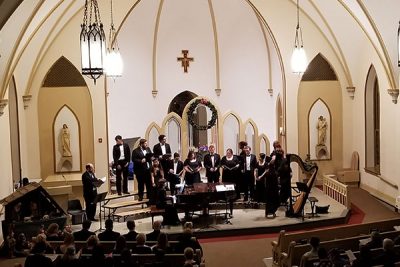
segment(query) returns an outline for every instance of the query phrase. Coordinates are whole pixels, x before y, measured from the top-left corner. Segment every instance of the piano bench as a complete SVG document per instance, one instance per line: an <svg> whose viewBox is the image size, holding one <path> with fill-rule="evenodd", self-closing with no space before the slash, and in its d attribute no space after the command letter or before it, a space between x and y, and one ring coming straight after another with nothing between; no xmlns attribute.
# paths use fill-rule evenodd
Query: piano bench
<svg viewBox="0 0 400 267"><path fill-rule="evenodd" d="M150 213L152 220L152 226L154 222L154 217L156 216L160 216L164 215L165 211L165 209L160 209L155 206L151 206L150 209Z"/></svg>

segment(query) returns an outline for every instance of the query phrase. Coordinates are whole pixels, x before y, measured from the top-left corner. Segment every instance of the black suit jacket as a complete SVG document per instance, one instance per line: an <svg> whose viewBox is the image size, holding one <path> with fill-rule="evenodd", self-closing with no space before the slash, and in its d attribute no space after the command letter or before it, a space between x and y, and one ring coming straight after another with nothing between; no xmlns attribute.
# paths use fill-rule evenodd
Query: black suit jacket
<svg viewBox="0 0 400 267"><path fill-rule="evenodd" d="M164 171L168 173L169 174L170 174L169 171L170 169L174 170L174 162L173 160L169 160L167 166L167 170ZM183 163L180 159L177 164L177 167L176 174L179 174L183 169Z"/></svg>
<svg viewBox="0 0 400 267"><path fill-rule="evenodd" d="M74 240L77 241L87 241L87 240L90 236L95 235L95 233L85 229L83 229L79 231L73 233Z"/></svg>
<svg viewBox="0 0 400 267"><path fill-rule="evenodd" d="M119 146L121 145L115 144L113 148L113 155L114 165L116 166L120 157L121 153L120 148ZM131 158L130 157L131 155L129 146L127 144L123 143L124 151L125 160L126 162L130 162Z"/></svg>
<svg viewBox="0 0 400 267"><path fill-rule="evenodd" d="M250 154L250 171L253 172L254 172L255 167L256 169L257 161L256 156L254 154ZM242 157L242 166L241 170L247 171L245 170L247 170L247 166L246 155L245 153Z"/></svg>
<svg viewBox="0 0 400 267"><path fill-rule="evenodd" d="M90 199L88 200L93 201L97 194L97 188L95 184L96 181L98 181L94 174L92 175L87 171L82 174L83 194L85 199Z"/></svg>
<svg viewBox="0 0 400 267"><path fill-rule="evenodd" d="M140 146L133 150L132 155L132 160L134 164L134 171L136 175L138 174L140 175L146 171L150 171L149 170L151 166L151 159L148 157L147 156L149 153L152 154L151 149L149 148L146 149L146 156L143 154L142 149ZM142 161L143 158L146 158L146 162L144 164Z"/></svg>
<svg viewBox="0 0 400 267"><path fill-rule="evenodd" d="M206 176L208 177L211 175L218 175L219 177L219 171L220 163L221 159L219 154L215 153L214 154L214 168L218 168L217 169L215 172L211 172L210 169L212 166L211 156L210 154L206 154L204 157L204 166L206 169Z"/></svg>
<svg viewBox="0 0 400 267"><path fill-rule="evenodd" d="M153 151L155 157L158 157L164 154L162 154L161 144L159 143L155 145L154 144ZM171 149L169 144L167 143L165 144L166 154L171 154Z"/></svg>
<svg viewBox="0 0 400 267"><path fill-rule="evenodd" d="M103 232L98 234L98 237L100 241L116 241L120 235L120 233L110 230L106 230Z"/></svg>
<svg viewBox="0 0 400 267"><path fill-rule="evenodd" d="M128 232L129 233L123 235L126 241L136 241L136 236L139 234L135 231L132 231Z"/></svg>

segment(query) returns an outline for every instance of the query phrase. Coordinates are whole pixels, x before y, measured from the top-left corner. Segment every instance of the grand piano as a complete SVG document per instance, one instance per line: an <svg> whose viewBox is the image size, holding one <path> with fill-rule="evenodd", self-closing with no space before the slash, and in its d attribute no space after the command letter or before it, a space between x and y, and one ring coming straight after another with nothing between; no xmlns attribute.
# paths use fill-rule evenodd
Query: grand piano
<svg viewBox="0 0 400 267"><path fill-rule="evenodd" d="M214 202L224 203L226 206L226 214L229 206L230 214L232 217L233 211L233 203L236 198L235 185L230 183L225 183L221 184L217 183L194 183L193 186L189 186L184 188L183 192L176 195L176 207L184 210L186 215L185 217L189 217L190 212L193 215L195 211L203 210L203 215L208 215L208 210L210 207L210 203L216 203Z"/></svg>
<svg viewBox="0 0 400 267"><path fill-rule="evenodd" d="M37 183L31 183L18 189L13 193L0 201L0 203L3 207L5 220L2 221L2 225L3 237L7 236L10 230L12 230L16 236L20 233L24 233L29 240L32 237L37 235L41 228L47 228L52 223L57 223L62 230L65 225L67 218L65 211L61 208L41 185Z"/></svg>

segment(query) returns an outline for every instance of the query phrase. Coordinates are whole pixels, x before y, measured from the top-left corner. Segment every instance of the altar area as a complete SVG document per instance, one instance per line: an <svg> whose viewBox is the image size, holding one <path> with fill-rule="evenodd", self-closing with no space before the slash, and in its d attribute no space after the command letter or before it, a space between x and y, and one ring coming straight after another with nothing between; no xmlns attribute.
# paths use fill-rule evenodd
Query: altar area
<svg viewBox="0 0 400 267"><path fill-rule="evenodd" d="M286 207L282 206L277 210L275 218L265 216L264 204L257 207L241 200L234 201L233 217L226 220L225 215L226 209L220 206L216 209L210 209L208 216L194 215L192 219L195 235L199 238L222 237L244 235L264 234L279 233L280 230L301 230L333 225L346 224L350 216L350 204L342 201L343 197L336 198L338 192L332 193L331 187L328 183L334 183L337 187L338 183L334 179L324 176L324 185L322 190L318 187L314 187L311 191L309 198L313 197L318 200L317 206L329 206L328 213L320 214L317 213L312 216L311 203L307 201L304 208L304 218L291 218L285 216ZM143 216L137 217L130 217L127 219L134 219L136 224L136 232L140 232L147 233L152 231L151 217ZM162 230L170 235L175 235L182 232L182 226L168 226L163 226ZM114 230L122 234L127 232L126 222L121 221L114 221ZM92 222L91 230L96 230L100 229L100 222ZM81 229L81 225L72 225L74 231ZM184 220L184 212L178 214L180 219ZM156 216L153 220L162 220L162 216ZM113 200L114 202L125 201L123 198ZM128 207L120 210L126 210L133 209ZM102 220L102 226L104 229L104 220ZM343 185L345 189L348 186ZM97 211L100 211L98 206Z"/></svg>

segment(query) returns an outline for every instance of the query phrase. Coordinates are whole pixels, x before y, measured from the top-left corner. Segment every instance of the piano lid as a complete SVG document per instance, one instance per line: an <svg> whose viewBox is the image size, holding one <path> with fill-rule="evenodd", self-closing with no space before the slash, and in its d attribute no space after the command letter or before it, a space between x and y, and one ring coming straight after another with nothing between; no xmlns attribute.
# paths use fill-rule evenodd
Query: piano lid
<svg viewBox="0 0 400 267"><path fill-rule="evenodd" d="M9 207L15 205L16 203L25 201L28 199L33 199L38 202L43 201L47 202L50 206L66 215L65 211L61 208L58 204L40 184L35 182L32 182L25 186L19 188L14 192L8 196L0 200L0 205L6 208L6 218L7 216L7 212Z"/></svg>

